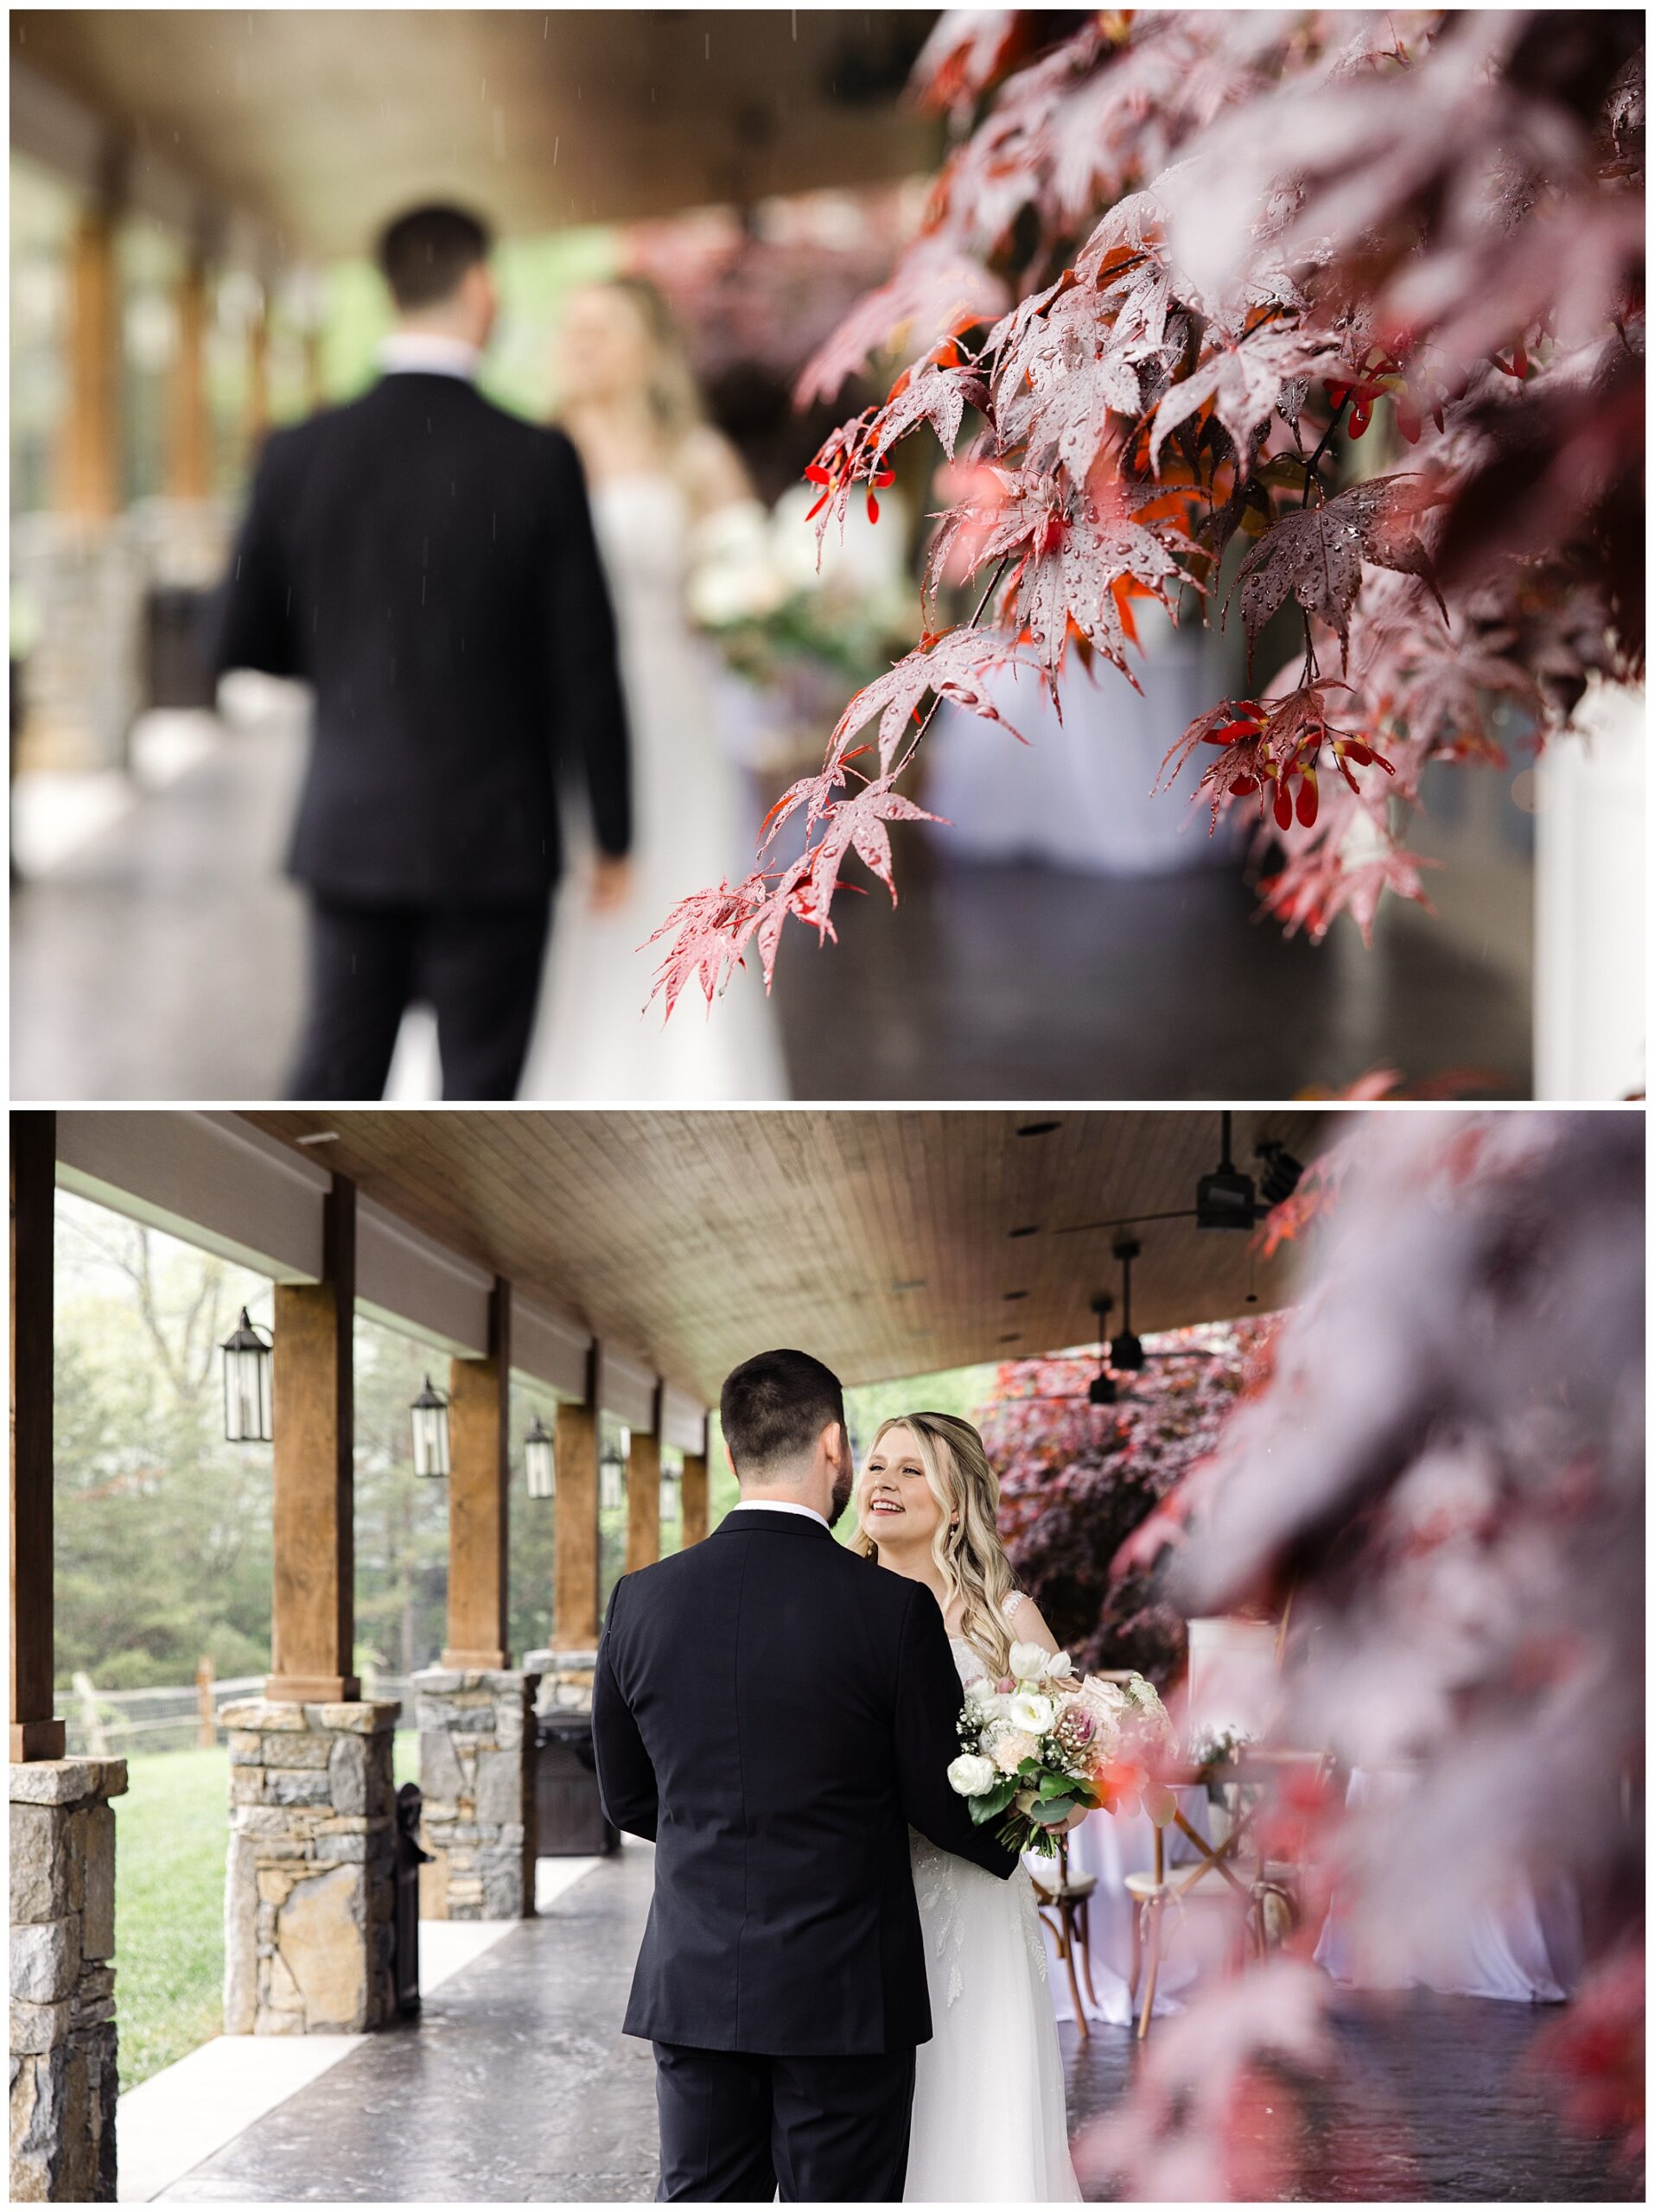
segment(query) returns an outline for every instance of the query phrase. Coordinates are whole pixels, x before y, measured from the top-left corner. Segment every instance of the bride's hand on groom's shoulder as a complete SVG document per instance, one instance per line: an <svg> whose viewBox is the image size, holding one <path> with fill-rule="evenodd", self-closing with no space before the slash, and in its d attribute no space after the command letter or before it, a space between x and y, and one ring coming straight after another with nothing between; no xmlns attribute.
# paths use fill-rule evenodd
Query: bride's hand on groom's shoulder
<svg viewBox="0 0 1655 2212"><path fill-rule="evenodd" d="M624 905L629 893L631 880L630 862L624 857L600 855L594 863L588 894L589 909L595 916L614 911Z"/></svg>

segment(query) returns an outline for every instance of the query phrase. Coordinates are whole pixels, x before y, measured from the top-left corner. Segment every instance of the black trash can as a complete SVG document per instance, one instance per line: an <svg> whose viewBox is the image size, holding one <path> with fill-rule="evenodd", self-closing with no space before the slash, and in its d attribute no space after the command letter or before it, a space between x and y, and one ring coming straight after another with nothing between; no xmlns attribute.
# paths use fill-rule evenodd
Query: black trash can
<svg viewBox="0 0 1655 2212"><path fill-rule="evenodd" d="M538 1856L606 1855L620 1848L620 1832L603 1816L597 1782L590 1713L568 1710L537 1716L535 1781Z"/></svg>
<svg viewBox="0 0 1655 2212"><path fill-rule="evenodd" d="M398 1789L395 1811L394 1906L392 1966L396 2003L398 2012L411 2016L420 2010L418 1866L431 1860L433 1854L424 1853L417 1840L423 1809L423 1795L418 1784L408 1782Z"/></svg>
<svg viewBox="0 0 1655 2212"><path fill-rule="evenodd" d="M156 586L145 594L143 631L146 706L151 709L213 709L216 701L216 677L208 657L207 632L211 610L211 595L199 589L180 586Z"/></svg>

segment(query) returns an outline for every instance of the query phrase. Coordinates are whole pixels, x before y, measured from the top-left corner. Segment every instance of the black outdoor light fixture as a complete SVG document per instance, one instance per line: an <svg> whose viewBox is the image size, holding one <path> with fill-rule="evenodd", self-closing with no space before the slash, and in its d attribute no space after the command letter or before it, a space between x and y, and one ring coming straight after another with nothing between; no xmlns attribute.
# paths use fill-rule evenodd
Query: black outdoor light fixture
<svg viewBox="0 0 1655 2212"><path fill-rule="evenodd" d="M427 1374L421 1390L411 1404L414 1474L418 1478L447 1478L450 1473L449 1406L448 1395L436 1389Z"/></svg>
<svg viewBox="0 0 1655 2212"><path fill-rule="evenodd" d="M1141 1339L1132 1332L1130 1310L1130 1273L1132 1262L1140 1255L1143 1247L1136 1239L1121 1238L1112 1246L1113 1256L1122 1264L1122 1287L1123 1328L1121 1333L1111 1340L1109 1350L1110 1365L1119 1373L1135 1373L1144 1368L1145 1354Z"/></svg>
<svg viewBox="0 0 1655 2212"><path fill-rule="evenodd" d="M271 1337L251 1323L247 1308L242 1308L236 1330L222 1345L226 1440L232 1442L270 1442L272 1439L272 1355Z"/></svg>
<svg viewBox="0 0 1655 2212"><path fill-rule="evenodd" d="M630 1440L630 1432L623 1427L618 1432L611 1432L602 1446L599 1462L599 1504L602 1510L617 1510L626 1503L626 1484Z"/></svg>
<svg viewBox="0 0 1655 2212"><path fill-rule="evenodd" d="M1197 1181L1196 1224L1200 1230L1251 1230L1258 1216L1256 1186L1252 1179L1235 1167L1232 1155L1232 1116L1228 1110L1221 1114L1221 1160L1217 1169Z"/></svg>
<svg viewBox="0 0 1655 2212"><path fill-rule="evenodd" d="M551 1499L555 1495L555 1449L553 1438L537 1411L525 1438L525 1453L527 1493L531 1499Z"/></svg>
<svg viewBox="0 0 1655 2212"><path fill-rule="evenodd" d="M1108 1316L1115 1301L1107 1293L1098 1295L1092 1301L1092 1310L1097 1319L1100 1354L1099 1372L1092 1380L1088 1388L1089 1402L1095 1406L1109 1406L1117 1402L1118 1391L1114 1377L1109 1371L1106 1332Z"/></svg>
<svg viewBox="0 0 1655 2212"><path fill-rule="evenodd" d="M1304 1171L1302 1164L1289 1153L1280 1140L1262 1140L1256 1147L1257 1156L1264 1163L1260 1188L1266 1207L1272 1208L1283 1203L1294 1195Z"/></svg>

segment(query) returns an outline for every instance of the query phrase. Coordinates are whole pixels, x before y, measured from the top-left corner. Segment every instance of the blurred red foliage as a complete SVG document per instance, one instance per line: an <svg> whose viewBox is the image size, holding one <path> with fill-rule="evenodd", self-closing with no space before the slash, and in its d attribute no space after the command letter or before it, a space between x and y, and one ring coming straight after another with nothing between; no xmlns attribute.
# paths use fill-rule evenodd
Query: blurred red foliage
<svg viewBox="0 0 1655 2212"><path fill-rule="evenodd" d="M1276 1317L1177 1331L1144 1340L1153 1356L1142 1371L1120 1380L1121 1396L1113 1407L1093 1407L1086 1395L1099 1363L1096 1349L1003 1364L980 1427L1001 1484L1000 1528L1015 1576L1082 1669L1132 1667L1164 1687L1182 1665L1185 1625L1159 1592L1154 1561L1117 1560L1123 1545L1149 1518L1192 1465L1209 1452L1243 1389L1244 1373L1270 1338Z"/></svg>
<svg viewBox="0 0 1655 2212"><path fill-rule="evenodd" d="M1022 648L1052 681L1067 653L1101 656L1130 676L1135 601L1219 620L1237 597L1251 649L1273 613L1295 617L1302 647L1254 699L1225 702L1179 742L1219 747L1203 784L1216 809L1251 808L1266 905L1287 927L1321 937L1341 911L1367 936L1386 893L1426 903L1403 826L1433 760L1492 761L1563 732L1593 676L1631 681L1643 670L1643 19L1632 11L1100 10L1031 54L1031 18L1001 13L943 21L918 66L915 92L965 132L939 172L920 233L805 369L800 400L820 403L875 359L902 367L889 397L834 431L818 452L826 527L886 471L893 447L927 425L952 458L970 410L971 435L930 581L987 575L979 609L962 628L938 617L904 678L916 702L903 763L925 732L926 660L945 653L955 693ZM824 841L860 783L858 734L884 702L866 693L849 705L828 747L816 810ZM763 869L724 895L716 927L735 949L771 895ZM837 876L791 908L826 937ZM704 897L678 908L661 934L707 928ZM686 964L667 951L659 988L682 985ZM1251 542L1238 572L1220 565L1238 540Z"/></svg>

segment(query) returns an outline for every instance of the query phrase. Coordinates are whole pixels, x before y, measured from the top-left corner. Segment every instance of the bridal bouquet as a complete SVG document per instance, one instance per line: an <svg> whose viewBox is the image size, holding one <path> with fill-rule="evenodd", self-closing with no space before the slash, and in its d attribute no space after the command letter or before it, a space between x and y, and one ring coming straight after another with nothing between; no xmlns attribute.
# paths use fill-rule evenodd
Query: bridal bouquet
<svg viewBox="0 0 1655 2212"><path fill-rule="evenodd" d="M980 1825L1004 1815L999 1835L1010 1849L1056 1855L1056 1832L1077 1808L1131 1813L1142 1807L1159 1826L1172 1819L1175 1801L1157 1774L1175 1747L1171 1722L1154 1688L1140 1675L1118 1683L1092 1675L1073 1686L1067 1653L1048 1654L1039 1645L1025 1643L1012 1646L1005 1676L971 1682L958 1725L963 1750L948 1769L949 1783L968 1802L973 1821Z"/></svg>

